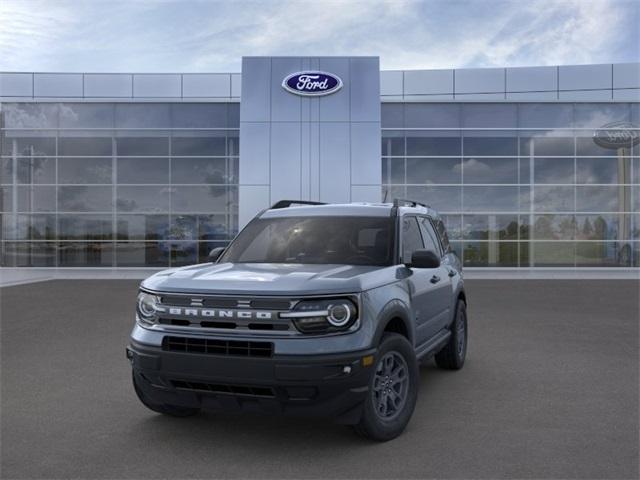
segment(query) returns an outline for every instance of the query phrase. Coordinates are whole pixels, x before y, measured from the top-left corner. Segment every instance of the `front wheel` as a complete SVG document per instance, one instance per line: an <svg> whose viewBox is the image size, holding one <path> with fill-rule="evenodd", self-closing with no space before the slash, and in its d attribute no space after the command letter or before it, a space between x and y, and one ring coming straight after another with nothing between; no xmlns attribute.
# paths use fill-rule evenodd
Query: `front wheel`
<svg viewBox="0 0 640 480"><path fill-rule="evenodd" d="M151 410L155 412L170 416L179 417L185 417L192 416L198 413L201 409L165 404L161 404L154 402L144 393L139 384L140 380L134 371L132 374L132 378L135 391L141 403Z"/></svg>
<svg viewBox="0 0 640 480"><path fill-rule="evenodd" d="M465 362L467 347L467 320L466 305L464 301L458 300L456 307L456 315L451 327L451 335L447 344L435 356L436 363L439 368L453 370L458 370L462 368Z"/></svg>
<svg viewBox="0 0 640 480"><path fill-rule="evenodd" d="M410 420L416 404L419 378L417 360L412 346L405 337L397 334L385 334L379 347L376 366L371 378L367 397L365 401L361 420L355 427L356 432L367 438L378 441L388 441L401 434Z"/></svg>

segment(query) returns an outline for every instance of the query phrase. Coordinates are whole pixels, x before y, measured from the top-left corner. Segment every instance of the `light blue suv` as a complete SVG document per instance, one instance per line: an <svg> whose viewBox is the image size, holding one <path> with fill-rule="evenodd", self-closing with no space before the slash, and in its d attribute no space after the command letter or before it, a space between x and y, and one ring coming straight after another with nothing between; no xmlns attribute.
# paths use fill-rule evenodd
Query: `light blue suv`
<svg viewBox="0 0 640 480"><path fill-rule="evenodd" d="M464 365L467 347L467 304L459 258L451 249L443 222L432 208L412 201L396 200L391 204L324 204L302 201L282 201L257 215L226 248L212 250L209 263L162 271L142 282L138 298L136 321L126 353L133 367L133 383L141 402L154 411L175 416L194 415L202 408L213 410L325 416L353 426L364 436L383 441L399 436L411 418L418 393L418 360L433 357L440 368L456 370Z"/></svg>

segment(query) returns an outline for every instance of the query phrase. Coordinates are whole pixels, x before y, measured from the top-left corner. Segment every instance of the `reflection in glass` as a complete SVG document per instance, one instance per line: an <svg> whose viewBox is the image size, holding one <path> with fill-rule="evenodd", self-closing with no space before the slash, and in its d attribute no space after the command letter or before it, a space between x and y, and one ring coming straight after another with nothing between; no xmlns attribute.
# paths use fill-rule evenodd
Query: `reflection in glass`
<svg viewBox="0 0 640 480"><path fill-rule="evenodd" d="M112 187L108 186L62 186L58 188L58 211L63 212L110 212L113 206L112 199ZM55 202L53 206L55 209Z"/></svg>
<svg viewBox="0 0 640 480"><path fill-rule="evenodd" d="M630 161L629 158L613 158L609 157L597 158L580 158L579 156L576 160L577 168L577 183L582 184L595 183L600 184L631 183Z"/></svg>
<svg viewBox="0 0 640 480"><path fill-rule="evenodd" d="M2 147L2 155L9 156L23 156L27 157L38 156L56 156L56 140L52 132L44 132L44 134L49 136L43 136L43 133L37 132L9 132L1 143ZM39 133L39 136L26 136L30 134L34 135Z"/></svg>
<svg viewBox="0 0 640 480"><path fill-rule="evenodd" d="M58 140L58 155L63 156L112 156L112 139L110 135L107 137L60 137Z"/></svg>
<svg viewBox="0 0 640 480"><path fill-rule="evenodd" d="M471 267L518 267L518 242L495 242L464 242L463 259L464 266Z"/></svg>
<svg viewBox="0 0 640 480"><path fill-rule="evenodd" d="M56 208L55 197L55 186L17 186L17 212L54 212Z"/></svg>
<svg viewBox="0 0 640 480"><path fill-rule="evenodd" d="M167 156L169 152L169 145L168 138L163 136L147 137L143 137L139 135L128 137L120 137L116 138L116 146L118 156Z"/></svg>
<svg viewBox="0 0 640 480"><path fill-rule="evenodd" d="M119 157L117 160L117 184L169 184L169 158L143 158L137 157L127 158Z"/></svg>
<svg viewBox="0 0 640 480"><path fill-rule="evenodd" d="M45 157L33 157L29 158L16 158L17 170L17 182L24 184L55 184L56 166L56 162L55 158ZM6 183L12 183L12 178L9 176ZM12 159L7 159L10 166L12 162Z"/></svg>
<svg viewBox="0 0 640 480"><path fill-rule="evenodd" d="M463 215L463 234L465 239L476 240L489 240L493 241L500 240L518 240L518 219L517 215Z"/></svg>
<svg viewBox="0 0 640 480"><path fill-rule="evenodd" d="M574 156L574 141L573 137L546 136L547 132L527 132L534 136L521 136L520 141L520 155L527 156Z"/></svg>
<svg viewBox="0 0 640 480"><path fill-rule="evenodd" d="M2 265L8 267L54 267L56 264L56 244L48 242L22 242L18 243L12 242L4 242L3 246Z"/></svg>
<svg viewBox="0 0 640 480"><path fill-rule="evenodd" d="M516 137L500 136L487 136L496 133L478 132L466 132L463 141L464 156L514 156L518 154L518 140Z"/></svg>
<svg viewBox="0 0 640 480"><path fill-rule="evenodd" d="M576 211L581 212L623 212L628 210L630 203L631 187L627 186L612 186L605 185L601 186L576 186Z"/></svg>
<svg viewBox="0 0 640 480"><path fill-rule="evenodd" d="M464 197L463 202L465 212L517 212L519 208L518 202L519 192L518 187L506 186L465 186L463 190Z"/></svg>
<svg viewBox="0 0 640 480"><path fill-rule="evenodd" d="M407 132L406 145L407 155L412 156L457 156L461 155L462 146L460 137L456 136L434 136L438 133L426 132Z"/></svg>
<svg viewBox="0 0 640 480"><path fill-rule="evenodd" d="M571 184L575 183L574 164L574 158L534 158L534 182L543 184L547 183L556 184Z"/></svg>
<svg viewBox="0 0 640 480"><path fill-rule="evenodd" d="M173 187L172 206L174 212L182 212L186 213L195 212L223 212L227 210L232 203L237 202L237 187L212 186L204 187L183 187L177 186Z"/></svg>
<svg viewBox="0 0 640 480"><path fill-rule="evenodd" d="M531 266L546 267L572 267L575 263L575 243L570 241L564 242L555 242L538 241L530 243L531 251L532 255L530 260Z"/></svg>
<svg viewBox="0 0 640 480"><path fill-rule="evenodd" d="M518 163L517 158L465 158L462 163L464 183L468 184L518 184Z"/></svg>
<svg viewBox="0 0 640 480"><path fill-rule="evenodd" d="M533 231L534 239L539 240L574 240L576 233L576 218L572 215L533 215L534 226Z"/></svg>
<svg viewBox="0 0 640 480"><path fill-rule="evenodd" d="M133 187L125 186L118 186L117 193L116 207L119 212L141 212L156 213L169 212L170 206L170 193L171 187L167 186L137 186Z"/></svg>
<svg viewBox="0 0 640 480"><path fill-rule="evenodd" d="M58 182L61 184L97 184L112 183L112 158L58 158Z"/></svg>
<svg viewBox="0 0 640 480"><path fill-rule="evenodd" d="M580 240L627 240L632 238L632 234L631 215L607 214L603 214L580 215L576 215L577 223L577 234L576 238Z"/></svg>
<svg viewBox="0 0 640 480"><path fill-rule="evenodd" d="M58 215L59 235L60 240L109 240L113 238L112 215L107 215L79 214L75 215L67 214Z"/></svg>
<svg viewBox="0 0 640 480"><path fill-rule="evenodd" d="M79 242L58 242L58 265L62 267L85 267L89 266L100 267L109 267L113 265L113 244L110 242L93 242L89 243Z"/></svg>
<svg viewBox="0 0 640 480"><path fill-rule="evenodd" d="M440 183L455 184L460 184L462 179L462 168L460 158L408 158L406 163L407 167L407 178L406 183L411 184L436 184Z"/></svg>
<svg viewBox="0 0 640 480"><path fill-rule="evenodd" d="M462 204L462 191L461 187L442 186L408 186L406 189L406 197L401 194L396 195L397 198L409 198L429 205L441 213L448 212L461 212ZM391 195L390 199L395 198Z"/></svg>
<svg viewBox="0 0 640 480"><path fill-rule="evenodd" d="M576 266L583 267L628 267L632 266L633 247L631 243L617 242L576 242Z"/></svg>
<svg viewBox="0 0 640 480"><path fill-rule="evenodd" d="M141 242L116 242L116 266L125 267L169 267L169 251L160 247L160 243L150 242L145 243Z"/></svg>
<svg viewBox="0 0 640 480"><path fill-rule="evenodd" d="M575 187L571 186L534 186L533 191L534 198L533 203L534 210L540 212L570 212L575 211L575 200L574 202Z"/></svg>
<svg viewBox="0 0 640 480"><path fill-rule="evenodd" d="M391 131L393 132L384 132L382 139L382 156L405 156L405 143L404 132Z"/></svg>
<svg viewBox="0 0 640 480"><path fill-rule="evenodd" d="M227 170L227 160L224 158L176 158L172 160L171 167L172 180L174 184L225 184L230 183L231 175Z"/></svg>
<svg viewBox="0 0 640 480"><path fill-rule="evenodd" d="M223 156L227 154L225 149L226 141L225 135L215 132L208 134L209 136L173 137L171 147L171 154L175 156Z"/></svg>
<svg viewBox="0 0 640 480"><path fill-rule="evenodd" d="M164 238L168 234L169 228L169 215L144 215L128 214L126 215L118 215L116 220L117 228L117 240L156 240Z"/></svg>

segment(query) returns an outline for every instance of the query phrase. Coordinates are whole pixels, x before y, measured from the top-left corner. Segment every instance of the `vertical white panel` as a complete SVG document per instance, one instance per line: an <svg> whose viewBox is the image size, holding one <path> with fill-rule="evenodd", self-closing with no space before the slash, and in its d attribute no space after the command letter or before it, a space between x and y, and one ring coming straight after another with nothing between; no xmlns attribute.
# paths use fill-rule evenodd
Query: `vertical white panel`
<svg viewBox="0 0 640 480"><path fill-rule="evenodd" d="M350 97L351 121L380 121L380 82L379 57L355 57L350 59L351 64L350 87Z"/></svg>
<svg viewBox="0 0 640 480"><path fill-rule="evenodd" d="M269 186L243 185L239 185L239 227L242 228L261 210L269 207L271 203L269 188Z"/></svg>
<svg viewBox="0 0 640 480"><path fill-rule="evenodd" d="M241 122L240 129L240 145L241 159L239 165L239 178L241 184L259 184L268 185L270 176L270 161L269 157L270 147L270 127L269 123L263 122Z"/></svg>
<svg viewBox="0 0 640 480"><path fill-rule="evenodd" d="M271 89L270 81L271 59L267 57L243 57L242 64L242 85L241 104L240 108L241 121L260 122L266 122L270 120L270 87Z"/></svg>
<svg viewBox="0 0 640 480"><path fill-rule="evenodd" d="M301 163L300 159L301 137L301 124L298 122L273 122L271 125L271 143L270 147L271 167L271 197L274 202L283 199L299 199L301 195Z"/></svg>
<svg viewBox="0 0 640 480"><path fill-rule="evenodd" d="M320 126L320 177L319 181L320 193L320 201L332 203L344 203L350 201L350 135L348 122L322 122Z"/></svg>
<svg viewBox="0 0 640 480"><path fill-rule="evenodd" d="M351 123L351 184L381 184L381 154L380 123L374 122Z"/></svg>
<svg viewBox="0 0 640 480"><path fill-rule="evenodd" d="M290 74L300 71L302 63L300 58L288 57L274 57L271 61L271 121L275 122L282 121L292 121L299 122L301 119L301 97L293 94L285 90L282 86L283 79Z"/></svg>
<svg viewBox="0 0 640 480"><path fill-rule="evenodd" d="M381 202L382 198L382 190L380 185L352 185L351 190L351 202Z"/></svg>
<svg viewBox="0 0 640 480"><path fill-rule="evenodd" d="M339 76L343 82L343 88L333 94L325 96L319 98L319 117L320 121L350 121L350 90L348 87L350 84L350 64L348 58L337 57L339 58L319 58L319 70L327 72Z"/></svg>

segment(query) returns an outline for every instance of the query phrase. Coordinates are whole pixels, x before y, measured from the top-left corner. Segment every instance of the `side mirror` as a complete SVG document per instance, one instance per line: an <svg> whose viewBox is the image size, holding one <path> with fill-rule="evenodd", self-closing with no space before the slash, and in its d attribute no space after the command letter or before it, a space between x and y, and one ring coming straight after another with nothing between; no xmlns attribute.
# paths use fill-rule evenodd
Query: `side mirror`
<svg viewBox="0 0 640 480"><path fill-rule="evenodd" d="M210 262L215 263L219 258L225 250L225 247L216 247L209 252L208 259Z"/></svg>
<svg viewBox="0 0 640 480"><path fill-rule="evenodd" d="M441 263L440 257L434 252L430 250L421 249L417 250L412 253L411 264L406 267L413 268L438 268Z"/></svg>

